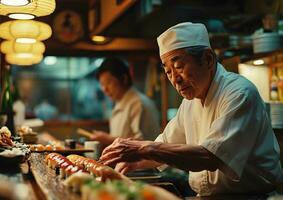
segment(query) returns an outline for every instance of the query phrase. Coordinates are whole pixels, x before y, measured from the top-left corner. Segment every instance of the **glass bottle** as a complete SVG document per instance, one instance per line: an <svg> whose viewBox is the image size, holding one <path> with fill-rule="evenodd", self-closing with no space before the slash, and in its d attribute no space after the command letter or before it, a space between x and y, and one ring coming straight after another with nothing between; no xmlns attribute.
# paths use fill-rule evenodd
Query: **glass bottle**
<svg viewBox="0 0 283 200"><path fill-rule="evenodd" d="M15 129L13 115L13 99L11 91L11 82L10 78L11 78L10 74L10 70L7 66L7 68L5 68L3 80L4 80L1 97L1 111L0 111L2 115L6 115L6 124L5 124L9 129L10 130L12 135L15 136Z"/></svg>

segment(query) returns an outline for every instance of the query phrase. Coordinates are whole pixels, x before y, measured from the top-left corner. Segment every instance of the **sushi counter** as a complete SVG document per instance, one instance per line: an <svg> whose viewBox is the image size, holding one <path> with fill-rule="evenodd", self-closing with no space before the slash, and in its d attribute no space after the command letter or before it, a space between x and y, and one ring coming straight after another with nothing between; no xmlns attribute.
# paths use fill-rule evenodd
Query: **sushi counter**
<svg viewBox="0 0 283 200"><path fill-rule="evenodd" d="M93 161L78 155L73 154L66 156L56 153L39 153L35 152L30 154L29 159L17 167L11 167L0 170L0 199L19 200L49 200L64 199L68 200L101 199L136 199L140 200L144 199L153 200L179 199L194 200L232 200L237 199L246 200L251 199L264 200L268 197L260 196L229 196L207 197L185 197L187 198L178 197L161 188L156 187L136 181L131 180L108 167L99 165L95 167ZM75 164L74 167L69 161ZM115 198L119 196L120 194L121 198ZM87 168L82 168L84 166Z"/></svg>
<svg viewBox="0 0 283 200"><path fill-rule="evenodd" d="M36 199L69 199L88 200L86 199L109 200L113 199L159 200L169 200L180 199L179 197L160 187L154 186L141 181L134 180L97 161L91 156L91 158L84 156L91 155L95 155L95 149L89 149L75 145L70 141L64 144L57 140L56 142L49 140L49 143L29 144L39 140L30 128L24 127L21 130L24 134L18 132L20 139L12 135L10 131L7 127L1 127L0 132L0 199L19 200Z"/></svg>
<svg viewBox="0 0 283 200"><path fill-rule="evenodd" d="M87 151L93 153L94 150L79 148L71 149L58 146L44 145L40 144L28 145L22 142L13 141L9 130L3 127L0 130L0 199L9 200L59 200L63 199L70 200L135 200L178 200L182 199L191 200L197 200L201 199L210 200L239 199L251 199L264 200L268 197L260 196L228 196L206 197L186 197L191 195L187 195L178 189L190 188L188 186L180 183L180 179L177 178L178 174L171 175L166 181L162 180L161 172L154 173L152 172L146 175L139 172L138 171L124 175L105 165L94 159L85 156ZM187 183L187 177L181 176L186 179L183 181ZM175 185L179 185L177 190Z"/></svg>
<svg viewBox="0 0 283 200"><path fill-rule="evenodd" d="M111 168L97 163L96 161L79 155L73 155L64 156L58 153L31 153L27 162L20 164L22 165L13 172L9 169L1 172L1 181L4 181L3 177L14 186L6 191L2 187L7 184L2 183L0 193L0 199L18 199L22 200L27 199L48 199L46 200L61 199L79 200L90 199L104 200L107 199L124 199L151 200L156 199L169 200L180 199L180 198L161 188L140 182L134 181L118 173Z"/></svg>
<svg viewBox="0 0 283 200"><path fill-rule="evenodd" d="M18 200L59 200L63 199L70 200L82 200L86 199L105 200L125 200L129 199L144 200L172 200L176 199L195 200L254 200L264 200L268 197L258 196L229 196L207 197L187 197L185 198L179 197L159 187L154 186L131 180L108 167L99 165L95 166L93 161L78 155L63 156L57 153L31 153L27 162L21 164L20 168L14 169L11 168L5 171L0 171L0 179L2 183L0 190L0 199ZM69 161L75 164L66 167ZM7 187L3 187L3 181ZM7 188L13 185L13 188ZM87 168L82 168L84 166Z"/></svg>

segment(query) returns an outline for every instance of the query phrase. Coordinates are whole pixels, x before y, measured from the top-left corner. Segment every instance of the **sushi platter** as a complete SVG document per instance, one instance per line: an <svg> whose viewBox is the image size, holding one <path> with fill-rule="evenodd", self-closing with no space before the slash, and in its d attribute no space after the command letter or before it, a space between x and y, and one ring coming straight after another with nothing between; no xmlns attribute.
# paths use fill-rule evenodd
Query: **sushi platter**
<svg viewBox="0 0 283 200"><path fill-rule="evenodd" d="M138 200L179 200L179 198L165 190L161 188L140 182L134 181L110 168L94 160L78 155L73 154L66 156L66 157L58 153L31 153L29 160L31 171L38 185L42 192L48 200L55 199L86 200L90 199L103 200L106 195L107 199Z"/></svg>
<svg viewBox="0 0 283 200"><path fill-rule="evenodd" d="M116 171L112 168L96 160L82 156L86 152L94 152L94 149L86 149L82 147L76 148L71 148L68 145L64 146L57 144L49 144L45 145L41 144L26 144L15 141L7 127L0 128L0 157L1 165L4 170L0 175L9 176L8 171L13 168L18 170L24 161L26 170L21 171L26 175L30 171L33 178L30 181L30 186L26 185L25 191L31 190L35 192L38 191L42 197L37 199L55 200L59 199L78 200L89 200L93 199L98 200L151 200L179 200L180 198L169 192L161 188L139 181L134 180ZM2 186L7 185L4 181L0 186L0 191ZM28 193L26 199L32 199L30 195ZM13 191L14 186L12 185L9 191ZM0 199L4 196L0 194ZM151 179L157 177L149 177Z"/></svg>

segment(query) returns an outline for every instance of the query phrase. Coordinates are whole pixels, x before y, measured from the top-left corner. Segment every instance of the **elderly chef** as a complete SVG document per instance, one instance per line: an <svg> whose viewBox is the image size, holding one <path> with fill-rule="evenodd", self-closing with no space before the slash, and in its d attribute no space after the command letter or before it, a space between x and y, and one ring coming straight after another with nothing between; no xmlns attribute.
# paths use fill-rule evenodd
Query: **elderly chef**
<svg viewBox="0 0 283 200"><path fill-rule="evenodd" d="M169 80L178 92L184 98L175 117L168 123L163 133L159 135L155 141L138 141L127 139L116 139L114 143L104 150L101 160L104 164L114 164L119 163L115 169L124 172L140 168L172 166L189 171L189 182L192 189L202 196L222 194L251 194L268 193L274 191L277 185L283 181L279 146L275 136L263 101L260 96L256 87L249 81L240 75L226 71L222 65L217 62L215 54L210 45L208 33L203 24L186 22L175 25L164 32L157 39L163 68Z"/></svg>

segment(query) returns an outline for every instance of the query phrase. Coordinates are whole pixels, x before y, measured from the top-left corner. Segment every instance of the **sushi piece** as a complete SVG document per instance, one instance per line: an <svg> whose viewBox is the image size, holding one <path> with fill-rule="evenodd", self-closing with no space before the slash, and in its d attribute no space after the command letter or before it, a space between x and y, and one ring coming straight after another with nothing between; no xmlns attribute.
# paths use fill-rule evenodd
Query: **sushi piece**
<svg viewBox="0 0 283 200"><path fill-rule="evenodd" d="M85 182L93 180L93 177L89 174L83 172L79 172L74 174L73 174L64 181L63 184L67 187L72 189L72 191L77 192L79 192L81 187Z"/></svg>
<svg viewBox="0 0 283 200"><path fill-rule="evenodd" d="M45 147L45 150L48 151L52 151L53 150L53 146L49 144L48 143Z"/></svg>
<svg viewBox="0 0 283 200"><path fill-rule="evenodd" d="M65 177L69 177L71 175L76 173L80 171L83 172L87 173L84 169L78 166L74 165L68 165L70 166L66 167L65 172Z"/></svg>
<svg viewBox="0 0 283 200"><path fill-rule="evenodd" d="M108 166L101 165L97 167L96 166L95 172L96 170L96 176L99 177L98 181L106 182L108 180L123 180L126 184L130 185L134 182L132 180Z"/></svg>
<svg viewBox="0 0 283 200"><path fill-rule="evenodd" d="M45 161L48 167L53 168L53 165L54 167L56 160L55 162L54 157L57 157L61 155L56 153L55 153L51 153L47 155L45 159Z"/></svg>
<svg viewBox="0 0 283 200"><path fill-rule="evenodd" d="M35 151L40 152L46 151L45 150L45 146L41 144L37 144L35 148Z"/></svg>
<svg viewBox="0 0 283 200"><path fill-rule="evenodd" d="M108 200L170 200L179 200L179 198L175 198L174 199L175 195L169 196L171 198L157 198L155 191L151 189L151 186L147 186L147 185L140 182L134 182L130 185L126 184L125 182L120 180L110 181L109 180L104 183L96 182L98 181L92 180L94 181L89 181L84 184L81 186L82 200L91 200L89 199L103 200L107 199ZM167 191L166 194L168 193Z"/></svg>
<svg viewBox="0 0 283 200"><path fill-rule="evenodd" d="M73 164L69 161L67 160L65 160L60 166L60 172L59 170L60 176L61 180L62 179L66 177L66 173L65 172L66 168L70 166L71 165Z"/></svg>
<svg viewBox="0 0 283 200"><path fill-rule="evenodd" d="M99 163L95 160L81 156L73 154L66 157L71 160L74 164L84 169L96 177L97 177L97 180L100 181L104 182L109 179L112 180L124 180L127 182L131 182L131 180L125 176L120 173L115 171L115 170L108 166L103 165Z"/></svg>
<svg viewBox="0 0 283 200"><path fill-rule="evenodd" d="M11 137L11 133L9 129L7 128L9 127L3 126L0 130L0 147L13 147L14 145L14 144Z"/></svg>

